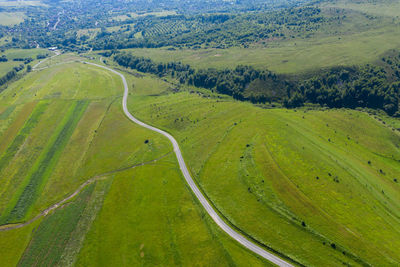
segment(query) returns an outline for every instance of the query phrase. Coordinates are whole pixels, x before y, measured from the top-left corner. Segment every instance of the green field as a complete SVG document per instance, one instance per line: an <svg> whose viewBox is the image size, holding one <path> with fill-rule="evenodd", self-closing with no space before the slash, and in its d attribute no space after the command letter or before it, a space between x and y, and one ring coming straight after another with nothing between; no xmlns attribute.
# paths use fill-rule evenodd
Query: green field
<svg viewBox="0 0 400 267"><path fill-rule="evenodd" d="M129 103L131 111L143 120L168 131L176 137L183 150L185 159L198 183L213 204L232 224L251 237L305 265L363 265L368 264L381 266L399 264L398 252L400 203L400 187L395 177L400 177L399 166L400 152L396 144L400 141L399 133L362 112L347 110L265 110L246 103L233 101L228 98L221 99L209 94L183 92L175 94L162 92L167 85L161 86L158 96L151 90L153 96L146 96L147 84L156 84L147 82L148 78L131 78L136 96L132 96Z"/></svg>
<svg viewBox="0 0 400 267"><path fill-rule="evenodd" d="M1 0L0 2L0 6L3 7L15 7L19 8L29 6L41 6L46 7L47 5L41 1L37 1L33 0L34 1L25 0L11 1L5 0Z"/></svg>
<svg viewBox="0 0 400 267"><path fill-rule="evenodd" d="M228 68L232 68L238 65L250 65L259 68L265 68L278 73L298 73L341 65L346 66L369 63L378 60L387 50L399 48L400 38L400 28L397 26L378 30L373 30L363 33L359 33L352 35L337 37L328 37L315 39L295 41L289 41L268 47L215 49L198 49L194 50L190 49L172 50L165 48L152 49L148 48L140 49L128 49L128 51L137 56L141 56L153 59L155 61L163 62L180 61L196 68L215 68L219 69Z"/></svg>
<svg viewBox="0 0 400 267"><path fill-rule="evenodd" d="M382 16L393 17L398 17L400 8L400 2L395 0L390 0L378 2L368 1L354 1L339 0L335 1L331 1L323 3L322 6L327 7L337 7L345 9L355 10L364 12L370 14Z"/></svg>
<svg viewBox="0 0 400 267"><path fill-rule="evenodd" d="M121 104L122 84L118 77L98 68L78 63L55 65L51 68L28 74L0 94L0 101L4 108L0 122L1 173L0 210L2 224L13 222L25 222L37 215L42 211L69 196L87 181L93 181L78 192L77 196L51 214L20 229L0 231L0 262L7 262L6 266L31 266L39 263L45 265L69 265L73 263L80 265L109 265L112 261L127 265L138 264L189 264L195 261L206 263L213 262L225 265L247 265L250 261L253 266L269 265L264 261L251 254L221 232L206 215L185 185L168 141L158 135L131 123L122 113ZM164 89L161 82L155 80L151 94ZM128 254L134 246L137 250L136 254ZM108 228L106 235L96 234ZM15 240L26 240L17 245ZM10 104L15 108L5 108ZM146 166L137 166L143 162Z"/></svg>
<svg viewBox="0 0 400 267"><path fill-rule="evenodd" d="M137 56L141 56L162 62L180 61L196 68L233 68L240 64L253 66L259 68L266 68L274 72L288 74L309 72L336 66L348 66L372 63L380 59L383 54L392 49L400 49L400 22L398 14L400 14L400 6L398 2L389 0L383 3L343 1L316 2L315 6L320 7L327 20L336 14L345 14L343 19L339 23L335 22L326 23L316 30L309 32L305 32L296 37L262 41L252 44L245 48L235 47L224 49L206 49L202 48L196 49L167 47L159 48L147 48L125 49Z"/></svg>
<svg viewBox="0 0 400 267"><path fill-rule="evenodd" d="M138 119L170 134L177 140L190 173L202 193L222 219L233 229L257 245L295 266L400 266L400 118L396 112L400 102L400 0L318 0L310 2L274 1L205 1L185 0L166 6L168 1L140 1L136 4L110 1L100 4L95 1L50 1L0 0L0 57L5 56L9 62L0 62L0 79L16 66L25 65L14 77L6 76L0 90L0 266L273 266L269 261L245 248L220 229L197 199L183 176L171 143L167 138L134 123L125 115L122 106L124 84L119 75L82 61L106 65L125 75L129 87L128 109ZM33 66L39 62L37 55L53 56L54 52L37 47L58 46L57 55L28 72L27 65ZM151 59L155 62L124 56L113 58L119 52ZM208 68L233 70L202 72L196 70ZM159 63L181 62L194 68L176 64L164 65ZM32 57L32 63L12 60ZM235 69L239 65L251 65L257 70L245 67Z"/></svg>
<svg viewBox="0 0 400 267"><path fill-rule="evenodd" d="M0 25L3 25L8 26L17 24L23 22L26 17L24 13L20 12L0 12ZM1 1L0 4L1 6Z"/></svg>
<svg viewBox="0 0 400 267"><path fill-rule="evenodd" d="M193 196L182 177L170 144L161 136L135 125L125 118L121 108L122 83L117 76L101 69L80 63L62 63L62 58L54 60L52 68L28 74L0 94L4 109L0 113L1 182L5 185L0 191L0 210L2 222L25 222L73 193L87 181L92 181L79 191L77 196L50 215L20 229L0 232L2 251L0 260L12 259L10 265L30 266L34 263L87 266L130 265L189 265L194 262L203 265L255 266L269 264L243 248L218 229ZM140 76L126 73L130 88L129 109L142 120L166 130L177 138L191 172L203 192L226 221L249 238L303 265L397 265L400 261L398 254L400 206L399 164L400 152L397 146L400 136L396 128L400 121L377 113L373 115L354 110L264 109L205 91L182 87L178 93L175 85L148 75ZM14 245L17 239L26 240L25 244ZM32 225L36 225L35 232L27 231ZM65 56L64 61L75 57Z"/></svg>
<svg viewBox="0 0 400 267"><path fill-rule="evenodd" d="M38 62L39 60L36 59L36 56L40 54L42 55L47 54L53 54L45 49L8 49L4 51L6 52L0 53L0 56L5 55L9 61L5 62L0 62L0 78L8 72L12 70L12 68L18 66L24 62L17 61L13 61L13 59L18 58L25 58L30 57L34 59L35 60L30 63L32 66Z"/></svg>

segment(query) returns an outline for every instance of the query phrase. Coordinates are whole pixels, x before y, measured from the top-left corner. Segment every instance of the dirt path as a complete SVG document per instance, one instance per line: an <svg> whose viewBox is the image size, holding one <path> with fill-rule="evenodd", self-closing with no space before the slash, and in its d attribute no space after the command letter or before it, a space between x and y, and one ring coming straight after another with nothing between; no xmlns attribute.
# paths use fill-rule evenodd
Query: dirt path
<svg viewBox="0 0 400 267"><path fill-rule="evenodd" d="M23 223L18 224L4 225L0 226L0 231L7 231L15 229L21 228L34 222L40 218L47 216L51 212L55 210L64 206L68 201L72 199L76 196L85 188L89 185L97 181L103 180L107 179L109 175L138 167L145 165L154 163L160 160L170 154L170 152L156 159L149 161L137 164L127 167L116 170L101 174L91 178L81 185L80 184L79 188L70 195L59 202L42 211L42 212L35 217L28 221Z"/></svg>

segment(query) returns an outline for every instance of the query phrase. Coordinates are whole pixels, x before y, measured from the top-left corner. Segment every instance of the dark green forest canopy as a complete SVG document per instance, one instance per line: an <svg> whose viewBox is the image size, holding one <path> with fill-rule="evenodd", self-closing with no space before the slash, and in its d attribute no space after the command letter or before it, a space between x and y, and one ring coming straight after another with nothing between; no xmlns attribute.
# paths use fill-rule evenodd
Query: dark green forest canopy
<svg viewBox="0 0 400 267"><path fill-rule="evenodd" d="M57 46L65 51L87 52L93 50L116 50L126 48L150 48L167 47L171 50L209 48L223 49L231 47L267 47L275 42L303 40L317 36L335 36L345 35L349 31L361 32L366 28L370 29L378 25L392 24L392 19L363 12L336 7L328 7L305 1L271 1L267 3L260 0L238 1L218 1L176 0L148 1L144 0L130 1L50 1L45 1L48 7L36 6L5 8L9 11L24 11L27 17L24 22L13 26L0 26L0 36L12 36L11 41L3 43L3 48L24 48ZM146 59L123 54L115 55L115 60L121 65L161 76L169 75L186 84L202 87L243 100L249 100L256 103L274 102L283 104L287 107L295 107L310 103L331 107L365 107L385 110L388 114L398 116L399 80L400 63L398 53L381 60L378 64L348 67L338 67L322 70L315 70L306 76L279 75L267 70L262 70L247 66L239 66L224 70L208 69L196 70L190 66L175 62L163 64ZM11 73L7 76L3 77L2 81L10 81ZM90 35L89 30L95 31ZM21 58L25 63L27 59Z"/></svg>
<svg viewBox="0 0 400 267"><path fill-rule="evenodd" d="M359 67L337 67L324 70L310 78L303 79L286 75L278 75L267 70L257 70L249 66L239 66L234 69L217 70L213 69L204 69L196 70L189 66L179 62L157 63L149 59L137 57L126 53L117 53L114 57L115 61L122 66L131 68L142 72L155 74L159 76L169 75L175 78L181 83L209 89L224 94L230 95L239 100L249 100L256 103L275 102L281 103L290 108L301 106L308 102L334 108L354 108L361 107L385 110L389 115L400 116L399 109L400 75L400 54L382 59L382 66L367 65ZM106 56L110 56L110 53L102 53Z"/></svg>

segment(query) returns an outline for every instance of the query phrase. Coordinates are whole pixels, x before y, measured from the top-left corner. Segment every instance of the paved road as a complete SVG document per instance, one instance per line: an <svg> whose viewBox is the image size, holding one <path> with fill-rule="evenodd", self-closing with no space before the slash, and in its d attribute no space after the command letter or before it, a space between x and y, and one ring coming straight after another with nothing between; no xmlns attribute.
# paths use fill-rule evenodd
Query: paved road
<svg viewBox="0 0 400 267"><path fill-rule="evenodd" d="M189 186L207 212L218 226L225 232L241 244L250 250L273 263L279 266L292 266L292 265L267 251L250 241L227 225L224 221L215 211L201 192L193 180L184 161L181 151L177 142L170 134L164 131L146 124L135 118L129 111L127 107L128 90L128 86L124 75L108 67L88 62L84 62L84 63L96 66L112 72L120 76L123 82L124 88L124 94L122 102L124 113L130 120L141 126L163 135L169 139L172 144L182 172Z"/></svg>
<svg viewBox="0 0 400 267"><path fill-rule="evenodd" d="M60 55L61 53L61 52L56 50L55 52L54 50L55 55L52 56L44 59L40 61L35 65L31 68L34 70L37 70L38 66L47 61L51 59Z"/></svg>

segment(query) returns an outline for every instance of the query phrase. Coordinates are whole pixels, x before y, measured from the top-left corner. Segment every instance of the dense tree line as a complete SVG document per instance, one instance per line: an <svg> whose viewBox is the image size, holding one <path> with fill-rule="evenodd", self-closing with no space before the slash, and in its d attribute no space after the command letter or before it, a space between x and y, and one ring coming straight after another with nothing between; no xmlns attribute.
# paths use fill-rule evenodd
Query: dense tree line
<svg viewBox="0 0 400 267"><path fill-rule="evenodd" d="M294 107L302 105L306 102L314 103L336 108L345 107L349 108L364 107L384 110L390 115L398 115L399 103L400 82L389 82L384 69L374 66L364 66L359 68L335 69L326 72L306 81L293 91L293 95L288 96L285 105L289 107Z"/></svg>
<svg viewBox="0 0 400 267"><path fill-rule="evenodd" d="M12 80L15 76L16 78L17 73L23 69L24 69L24 65L20 65L15 67L5 75L4 76L0 78L0 86L1 86Z"/></svg>
<svg viewBox="0 0 400 267"><path fill-rule="evenodd" d="M399 107L400 85L400 55L385 60L384 66L377 66L367 65L359 67L341 67L331 68L322 72L316 73L311 77L303 80L288 76L278 75L266 70L257 70L249 66L239 66L234 69L217 70L213 69L204 69L196 70L188 65L178 62L158 63L146 58L137 57L126 53L117 53L114 57L115 61L122 66L161 76L169 75L175 78L181 83L209 89L219 93L226 94L240 100L249 100L253 102L279 102L289 108L299 107L307 103L312 103L333 108L339 108L343 107L350 108L364 107L384 110L390 115L400 116Z"/></svg>
<svg viewBox="0 0 400 267"><path fill-rule="evenodd" d="M33 58L29 57L25 57L27 58L14 58L13 61L25 62L24 63L24 64L28 64L33 61Z"/></svg>
<svg viewBox="0 0 400 267"><path fill-rule="evenodd" d="M285 91L289 84L277 75L267 70L257 70L249 66L238 66L234 69L227 69L223 70L209 69L196 70L186 64L180 62L158 63L146 58L138 57L124 53L119 53L114 56L114 60L122 66L131 68L142 72L155 74L161 76L169 75L175 78L181 83L209 89L222 94L230 95L237 99L244 100L249 100L253 102L257 102L276 101L284 95L281 93ZM270 91L266 90L268 85L273 85Z"/></svg>

